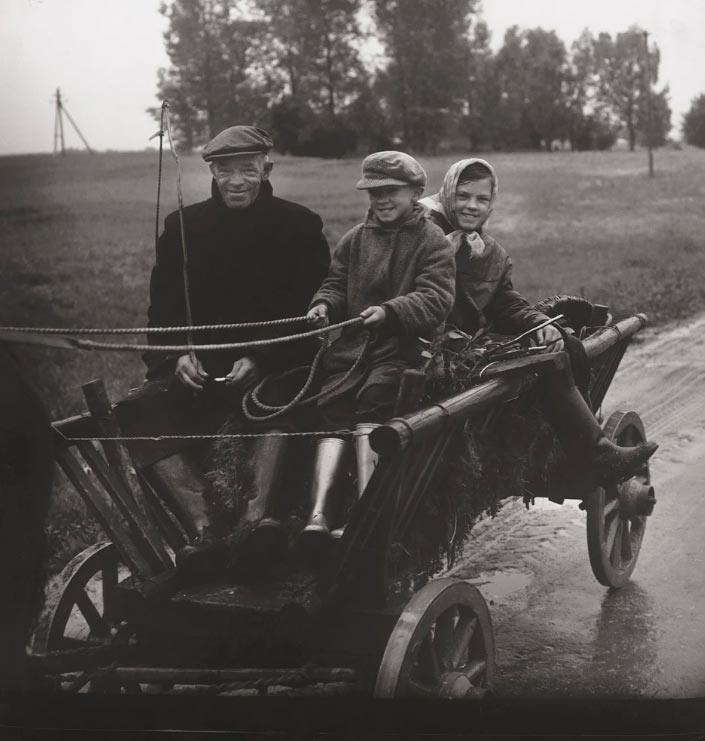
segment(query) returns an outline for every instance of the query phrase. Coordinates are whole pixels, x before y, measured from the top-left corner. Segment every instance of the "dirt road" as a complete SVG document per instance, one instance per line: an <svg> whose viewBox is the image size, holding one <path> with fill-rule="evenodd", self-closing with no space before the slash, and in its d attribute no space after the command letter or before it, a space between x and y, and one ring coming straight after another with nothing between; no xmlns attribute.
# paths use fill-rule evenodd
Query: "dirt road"
<svg viewBox="0 0 705 741"><path fill-rule="evenodd" d="M643 417L648 437L661 443L650 467L658 503L647 527L640 556L630 584L620 590L607 590L595 581L589 565L585 535L585 514L571 501L562 506L543 501L527 511L520 501L509 502L495 519L479 523L463 559L452 573L476 583L490 603L496 633L498 671L497 694L503 696L581 697L592 696L663 698L705 696L705 540L702 533L705 520L705 316L657 333L646 330L627 353L604 404L605 419L615 409L635 409Z"/></svg>

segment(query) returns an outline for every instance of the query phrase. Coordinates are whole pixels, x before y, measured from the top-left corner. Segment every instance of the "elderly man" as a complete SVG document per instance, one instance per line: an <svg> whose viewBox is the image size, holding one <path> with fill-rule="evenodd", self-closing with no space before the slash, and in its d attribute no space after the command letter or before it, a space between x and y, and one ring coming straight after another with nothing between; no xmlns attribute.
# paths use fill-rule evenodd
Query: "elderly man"
<svg viewBox="0 0 705 741"><path fill-rule="evenodd" d="M187 325L186 284L193 325L261 322L306 314L310 299L326 275L331 260L320 217L303 206L275 197L269 179L273 165L268 156L274 143L265 130L251 126L235 126L222 131L205 146L202 155L213 175L210 199L185 207L183 217L188 268L184 272L183 247L179 212L169 214L157 246L156 263L152 271L150 287L149 327ZM238 410L242 394L267 373L307 361L307 346L300 343L237 351L187 353L152 351L145 354L148 379L169 378L172 402L199 417L221 418L224 412ZM268 462L255 480L255 493L244 518L257 522L266 516L276 493L284 450L283 438L262 438L253 455ZM208 517L196 485L187 498L188 485L180 486L183 504L191 514L201 535L197 541L177 555L177 564L187 571L206 561L214 546L207 527ZM197 344L239 342L270 337L277 332L269 331L205 331L194 337ZM188 341L185 334L150 334L149 344L183 344ZM162 473L178 464L183 479L184 461L162 461ZM282 334L292 330L279 328Z"/></svg>

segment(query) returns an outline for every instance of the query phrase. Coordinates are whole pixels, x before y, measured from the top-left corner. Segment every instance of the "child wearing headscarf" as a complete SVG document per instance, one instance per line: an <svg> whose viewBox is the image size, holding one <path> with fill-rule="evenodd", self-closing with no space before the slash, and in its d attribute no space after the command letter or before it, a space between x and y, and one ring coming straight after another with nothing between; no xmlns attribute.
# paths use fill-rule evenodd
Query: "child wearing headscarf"
<svg viewBox="0 0 705 741"><path fill-rule="evenodd" d="M549 318L532 308L524 298L513 289L511 278L512 263L503 248L483 229L494 205L498 189L498 179L493 167L484 160L469 157L452 165L446 174L439 192L420 202L429 210L429 218L443 229L455 252L456 268L456 300L448 321L476 339L489 326L497 332L511 334L533 328ZM540 377L539 385L544 411L569 461L576 471L576 491L585 497L598 486L624 481L641 470L658 446L651 441L631 447L617 445L606 436L585 398L576 385L572 366L582 358L589 375L589 367L581 341L568 337L566 341L569 363L556 365L553 371ZM560 333L551 325L536 331L536 341L559 349Z"/></svg>
<svg viewBox="0 0 705 741"><path fill-rule="evenodd" d="M420 201L427 209L431 220L443 229L452 246L456 261L456 300L448 322L473 336L489 327L502 334L511 334L523 331L546 321L548 317L532 308L522 296L514 290L511 279L512 262L503 247L483 228L493 209L498 190L498 179L494 168L483 159L469 158L458 161L450 167L445 176L440 191Z"/></svg>

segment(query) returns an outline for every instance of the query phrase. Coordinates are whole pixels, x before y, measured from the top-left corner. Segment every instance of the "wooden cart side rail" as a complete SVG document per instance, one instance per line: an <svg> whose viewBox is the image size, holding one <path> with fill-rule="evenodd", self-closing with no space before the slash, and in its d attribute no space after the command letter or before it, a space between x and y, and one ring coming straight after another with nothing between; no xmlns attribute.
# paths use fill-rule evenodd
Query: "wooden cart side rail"
<svg viewBox="0 0 705 741"><path fill-rule="evenodd" d="M94 380L82 386L90 413L76 416L54 423L56 446L56 462L120 552L120 556L133 575L142 579L148 579L173 570L173 562L166 548L166 544L176 548L184 541L178 538L177 527L165 528L169 515L153 493L136 473L129 455L122 443L114 440L90 441L70 438L121 437L121 431L102 381Z"/></svg>
<svg viewBox="0 0 705 741"><path fill-rule="evenodd" d="M71 447L76 444L71 438L88 437L93 438L99 436L98 425L95 419L88 413L73 416L51 423L54 430L58 433L55 437L55 445L62 447Z"/></svg>
<svg viewBox="0 0 705 741"><path fill-rule="evenodd" d="M427 435L437 433L450 419L461 420L486 410L521 393L533 373L541 373L558 369L567 363L566 353L562 351L524 359L502 361L487 366L488 375L495 375L492 379L411 414L395 418L373 431L370 437L371 446L380 454L391 455L407 449L415 440L420 441ZM641 330L646 324L646 315L638 314L597 332L583 342L589 360L595 360L612 348L626 345L634 334Z"/></svg>

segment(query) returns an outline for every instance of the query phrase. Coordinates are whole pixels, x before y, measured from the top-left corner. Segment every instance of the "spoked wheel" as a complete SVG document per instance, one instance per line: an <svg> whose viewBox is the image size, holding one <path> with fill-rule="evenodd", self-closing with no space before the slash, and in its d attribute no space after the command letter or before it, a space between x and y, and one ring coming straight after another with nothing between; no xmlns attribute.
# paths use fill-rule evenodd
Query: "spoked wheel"
<svg viewBox="0 0 705 741"><path fill-rule="evenodd" d="M48 654L59 651L72 651L79 655L84 648L87 655L92 649L97 652L104 648L100 664L110 663L110 647L128 643L131 638L130 628L120 621L116 612L115 595L120 567L120 559L116 547L110 542L101 542L88 548L76 556L63 570L52 594L48 598L33 638L32 651L35 655ZM109 691L136 693L140 692L139 684L132 682L118 682L108 676L99 678L100 672L93 675L89 672L77 673L73 672L67 682L62 682L62 688L78 691L90 684L92 688Z"/></svg>
<svg viewBox="0 0 705 741"><path fill-rule="evenodd" d="M646 526L647 517L651 514L655 501L653 488L651 482L648 461L637 474L621 484L598 488L586 499L587 519L587 542L590 561L593 572L598 581L606 587L620 588L627 583L636 565ZM639 416L634 412L619 411L612 414L604 428L605 434L609 439L623 446L633 446L646 441L644 426Z"/></svg>
<svg viewBox="0 0 705 741"><path fill-rule="evenodd" d="M494 671L494 639L491 621L486 602L478 590L465 582L449 578L429 582L410 601L398 621L388 641L376 681L374 696L382 698L398 698L479 699L486 693L492 682Z"/></svg>

